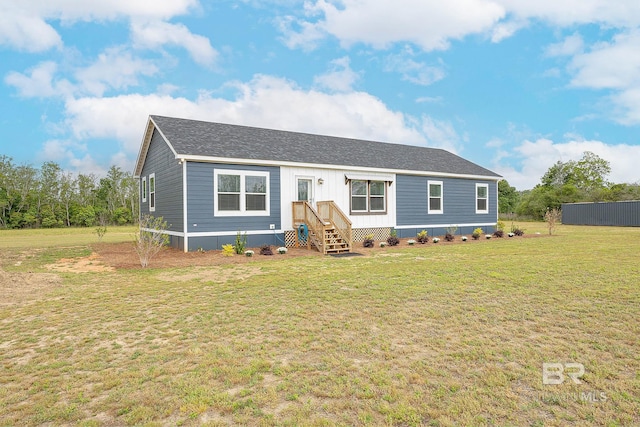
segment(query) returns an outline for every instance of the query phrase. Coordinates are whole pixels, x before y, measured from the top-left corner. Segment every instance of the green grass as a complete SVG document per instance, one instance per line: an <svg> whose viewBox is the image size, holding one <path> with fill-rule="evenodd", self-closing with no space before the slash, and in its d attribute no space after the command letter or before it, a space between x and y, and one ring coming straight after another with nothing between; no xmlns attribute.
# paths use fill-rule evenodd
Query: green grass
<svg viewBox="0 0 640 427"><path fill-rule="evenodd" d="M342 258L320 257L287 258L257 257L249 264L177 269L154 269L60 275L57 281L45 274L49 284L17 300L4 292L0 312L2 368L0 375L0 425L74 424L85 425L417 425L438 426L461 425L596 425L623 426L640 424L640 358L638 350L640 307L640 228L560 227L556 236L390 248L365 257ZM15 265L15 250L0 251L1 275L30 284L40 276L26 274L55 257L81 257L88 252L75 235L73 249L50 248L28 264ZM543 362L577 362L585 365L584 384L542 385ZM21 243L21 231L12 235L13 247L33 247L33 241ZM527 233L546 232L543 224L524 224Z"/></svg>
<svg viewBox="0 0 640 427"><path fill-rule="evenodd" d="M43 248L80 245L87 245L98 241L98 236L96 232L96 227L90 227L88 228L64 228L42 229L12 230L0 230L0 250L5 249L32 248ZM113 243L127 241L133 241L134 234L138 228L134 226L109 226L101 242Z"/></svg>

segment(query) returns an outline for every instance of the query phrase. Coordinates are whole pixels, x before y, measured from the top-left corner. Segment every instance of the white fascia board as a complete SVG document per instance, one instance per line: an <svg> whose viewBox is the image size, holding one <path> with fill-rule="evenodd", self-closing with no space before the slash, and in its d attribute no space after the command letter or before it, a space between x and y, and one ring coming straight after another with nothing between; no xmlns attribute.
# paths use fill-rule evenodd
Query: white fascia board
<svg viewBox="0 0 640 427"><path fill-rule="evenodd" d="M357 172L372 173L381 173L424 176L444 177L498 181L503 177L479 175L446 173L440 172L419 171L396 169L383 169L368 167L343 165L307 163L286 161L263 160L240 158L230 158L192 155L178 155L176 158L188 161L211 163L236 164L263 166L280 166L308 168L339 170L345 170Z"/></svg>
<svg viewBox="0 0 640 427"><path fill-rule="evenodd" d="M162 231L154 229L146 228L140 228L141 231L156 233L171 235L171 236L184 237L186 233L181 232L166 230L162 230Z"/></svg>
<svg viewBox="0 0 640 427"><path fill-rule="evenodd" d="M496 224L494 221L489 223L474 223L452 224L434 224L412 225L408 225L396 226L393 228L400 229L405 229L418 228L422 229L431 228L437 228L460 227L474 227L491 226L495 226Z"/></svg>

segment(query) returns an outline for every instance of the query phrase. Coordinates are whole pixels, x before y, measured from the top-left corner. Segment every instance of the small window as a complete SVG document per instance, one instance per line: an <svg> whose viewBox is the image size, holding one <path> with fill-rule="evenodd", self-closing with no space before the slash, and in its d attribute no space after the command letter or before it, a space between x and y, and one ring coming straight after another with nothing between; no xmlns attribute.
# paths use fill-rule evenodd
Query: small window
<svg viewBox="0 0 640 427"><path fill-rule="evenodd" d="M351 213L386 213L386 181L355 180L351 180Z"/></svg>
<svg viewBox="0 0 640 427"><path fill-rule="evenodd" d="M142 202L146 202L147 200L147 179L148 178L144 177L142 179L142 191L141 189L142 195Z"/></svg>
<svg viewBox="0 0 640 427"><path fill-rule="evenodd" d="M149 210L152 212L156 211L155 210L155 204L156 200L155 195L156 189L155 174L150 174L149 177Z"/></svg>
<svg viewBox="0 0 640 427"><path fill-rule="evenodd" d="M476 184L476 213L488 213L488 184Z"/></svg>
<svg viewBox="0 0 640 427"><path fill-rule="evenodd" d="M221 216L244 215L269 215L269 208L268 190L269 172L224 170L217 168L214 172L214 192L215 200L214 215Z"/></svg>
<svg viewBox="0 0 640 427"><path fill-rule="evenodd" d="M443 183L440 181L428 181L427 189L428 207L428 214L443 214Z"/></svg>

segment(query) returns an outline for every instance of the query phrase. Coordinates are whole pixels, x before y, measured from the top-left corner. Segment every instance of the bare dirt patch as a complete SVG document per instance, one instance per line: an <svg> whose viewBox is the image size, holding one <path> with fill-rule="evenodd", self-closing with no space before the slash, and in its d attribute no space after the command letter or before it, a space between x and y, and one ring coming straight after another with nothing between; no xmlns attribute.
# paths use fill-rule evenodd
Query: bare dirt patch
<svg viewBox="0 0 640 427"><path fill-rule="evenodd" d="M65 258L59 259L56 263L45 265L45 268L52 271L61 272L81 273L86 272L100 272L115 271L114 267L106 265L102 262L100 255L95 252L86 257L76 258Z"/></svg>
<svg viewBox="0 0 640 427"><path fill-rule="evenodd" d="M9 306L39 299L42 297L43 292L53 289L62 282L60 277L56 274L44 273L10 273L0 269L0 306Z"/></svg>
<svg viewBox="0 0 640 427"><path fill-rule="evenodd" d="M162 273L156 277L160 280L170 282L182 282L186 281L197 280L205 282L224 283L230 280L236 280L243 281L262 272L260 268L249 265L243 265L230 268L213 267L215 268L205 267L197 267L189 271L189 273Z"/></svg>

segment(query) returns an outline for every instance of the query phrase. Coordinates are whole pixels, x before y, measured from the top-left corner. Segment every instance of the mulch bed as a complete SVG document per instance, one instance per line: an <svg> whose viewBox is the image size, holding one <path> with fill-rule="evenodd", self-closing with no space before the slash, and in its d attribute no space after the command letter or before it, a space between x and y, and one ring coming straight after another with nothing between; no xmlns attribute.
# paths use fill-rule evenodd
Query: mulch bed
<svg viewBox="0 0 640 427"><path fill-rule="evenodd" d="M174 268L249 263L257 259L278 258L287 258L307 256L323 256L318 251L291 247L286 254L280 255L274 250L274 256L259 255L259 248L250 248L256 252L253 257L235 255L230 257L222 255L222 251L186 252L173 248L165 248L152 258L149 267L154 268ZM92 245L92 249L97 253L104 264L119 269L137 269L141 268L138 256L135 251L133 243L99 243ZM393 248L395 247L380 247L377 241L373 248L363 248L361 242L355 242L352 251L365 256L370 256ZM462 242L458 235L453 242L446 242L443 237L437 245L466 244L477 244L488 240L484 238L475 241L469 237L468 242ZM409 247L406 239L400 239L400 243L396 248ZM514 238L527 238L545 236L537 234L526 235ZM425 246L434 245L431 240ZM423 246L416 242L415 247Z"/></svg>

